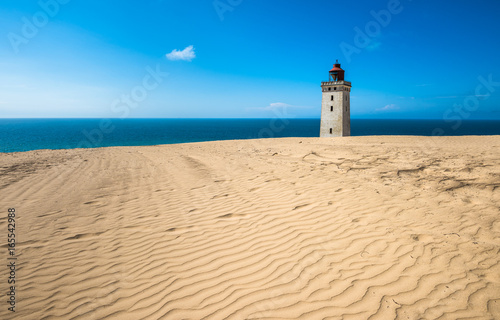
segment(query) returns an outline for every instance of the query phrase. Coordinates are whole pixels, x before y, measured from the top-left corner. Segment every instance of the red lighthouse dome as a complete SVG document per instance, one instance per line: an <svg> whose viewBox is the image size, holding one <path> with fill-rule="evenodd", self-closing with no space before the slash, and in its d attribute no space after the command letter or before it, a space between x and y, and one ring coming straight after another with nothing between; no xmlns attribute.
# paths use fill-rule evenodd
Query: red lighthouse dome
<svg viewBox="0 0 500 320"><path fill-rule="evenodd" d="M338 63L338 59L329 72L330 77L330 81L344 81L344 74L345 72L341 67L340 63Z"/></svg>

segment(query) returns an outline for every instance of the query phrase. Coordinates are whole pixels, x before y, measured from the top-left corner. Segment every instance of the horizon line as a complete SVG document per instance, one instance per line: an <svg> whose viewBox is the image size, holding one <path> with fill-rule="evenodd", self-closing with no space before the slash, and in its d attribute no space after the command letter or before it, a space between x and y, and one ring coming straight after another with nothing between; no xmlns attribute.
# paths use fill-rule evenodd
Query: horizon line
<svg viewBox="0 0 500 320"><path fill-rule="evenodd" d="M0 117L0 120L260 120L278 119L295 120L321 120L321 118L313 117L294 117L290 118L270 117L220 117L191 118L193 117L132 117L128 118L112 117ZM392 118L370 117L351 117L351 120L437 120L446 121L446 119L440 118ZM473 118L471 119L462 119L462 121L500 121L500 118Z"/></svg>

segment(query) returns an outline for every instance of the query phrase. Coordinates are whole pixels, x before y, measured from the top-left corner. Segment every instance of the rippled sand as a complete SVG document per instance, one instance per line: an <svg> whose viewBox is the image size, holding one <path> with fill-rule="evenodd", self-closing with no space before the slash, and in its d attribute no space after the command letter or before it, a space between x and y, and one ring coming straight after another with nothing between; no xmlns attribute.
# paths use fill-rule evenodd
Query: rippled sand
<svg viewBox="0 0 500 320"><path fill-rule="evenodd" d="M500 137L387 137L303 138L213 142L163 146L41 151L0 155L0 209L4 211L0 220L0 234L5 262L7 257L7 207L17 208L17 272L15 317L8 311L7 298L0 299L0 319L402 319L500 319ZM7 267L3 267L0 290L7 293Z"/></svg>

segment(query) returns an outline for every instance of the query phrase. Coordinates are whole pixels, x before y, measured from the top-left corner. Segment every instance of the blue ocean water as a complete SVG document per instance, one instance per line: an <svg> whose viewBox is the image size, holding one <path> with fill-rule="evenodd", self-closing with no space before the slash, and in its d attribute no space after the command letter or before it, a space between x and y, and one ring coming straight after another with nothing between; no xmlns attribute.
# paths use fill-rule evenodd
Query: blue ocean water
<svg viewBox="0 0 500 320"><path fill-rule="evenodd" d="M282 137L319 137L320 119L123 119L0 119L0 152L15 152L42 149L61 149L115 146L134 146L181 143L222 140L263 138ZM375 135L500 135L500 120L465 120L460 123L447 123L442 120L405 120L351 119L351 132L352 136Z"/></svg>

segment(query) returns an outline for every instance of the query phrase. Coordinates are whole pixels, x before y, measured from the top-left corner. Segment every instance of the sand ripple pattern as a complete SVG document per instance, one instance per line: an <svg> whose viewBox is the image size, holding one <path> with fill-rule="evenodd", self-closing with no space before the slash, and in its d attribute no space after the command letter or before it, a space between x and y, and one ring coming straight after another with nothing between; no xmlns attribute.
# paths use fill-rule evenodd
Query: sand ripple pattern
<svg viewBox="0 0 500 320"><path fill-rule="evenodd" d="M7 303L0 301L0 319L394 319L500 319L500 137L353 137L340 139L279 139L213 142L163 146L41 151L0 155L0 210L15 206L18 213L18 255L17 310L15 317L7 311ZM7 229L5 214L0 219L0 233ZM1 281L0 292L7 292L7 281Z"/></svg>

